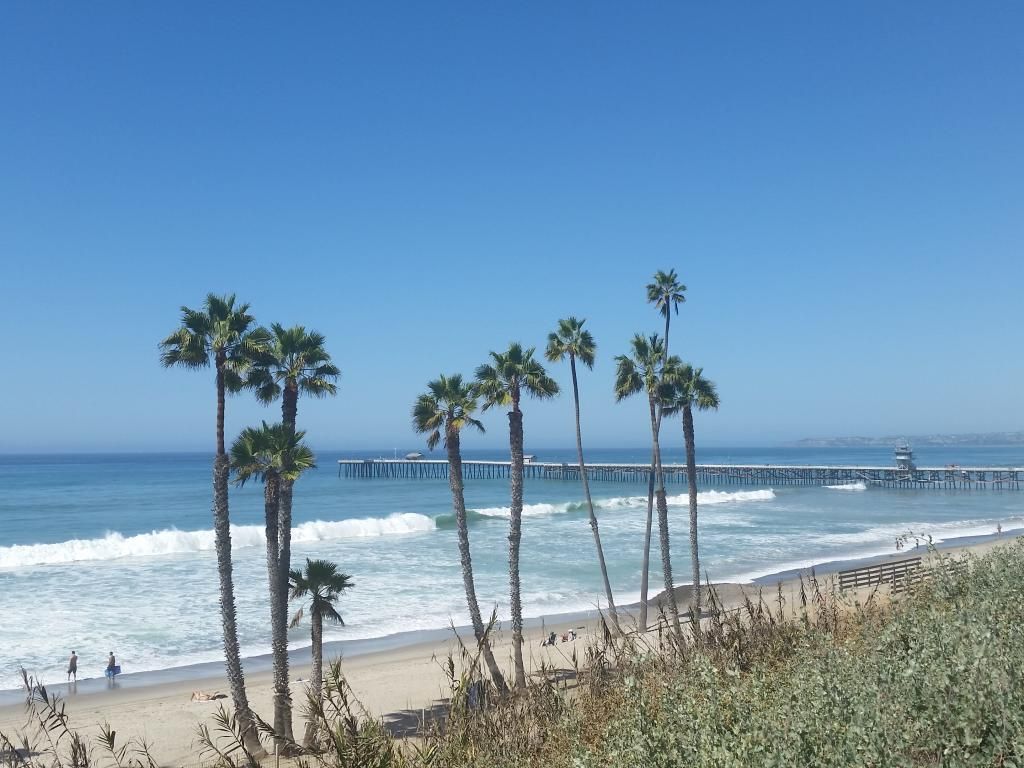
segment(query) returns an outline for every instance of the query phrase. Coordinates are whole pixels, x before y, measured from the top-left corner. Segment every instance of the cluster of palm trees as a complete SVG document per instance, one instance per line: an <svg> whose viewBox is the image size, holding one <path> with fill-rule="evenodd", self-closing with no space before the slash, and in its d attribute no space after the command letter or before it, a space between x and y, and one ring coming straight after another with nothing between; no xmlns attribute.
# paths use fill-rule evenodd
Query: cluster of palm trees
<svg viewBox="0 0 1024 768"><path fill-rule="evenodd" d="M213 512L226 666L235 711L249 750L260 750L254 717L246 695L238 641L232 572L228 486L232 470L236 486L255 478L264 484L267 562L274 678L274 734L288 744L293 742L287 646L288 600L309 597L314 655L313 694L318 695L322 661L322 620L342 620L333 605L341 593L353 585L349 576L324 560L307 561L305 571L291 569L291 522L294 483L315 465L315 458L296 425L299 396L324 397L335 394L339 371L324 348L325 337L302 326L287 328L275 323L269 329L257 326L247 304L236 304L234 295L220 296L209 294L201 310L181 307L181 325L160 343L162 365L215 369L217 397L216 444L213 478ZM282 421L244 429L227 452L224 437L225 395L248 389L254 392L258 400L267 405L281 399ZM302 618L301 609L291 623ZM314 736L307 728L307 742Z"/></svg>
<svg viewBox="0 0 1024 768"><path fill-rule="evenodd" d="M653 304L665 320L664 336L636 334L631 341L631 354L616 356L615 398L619 401L640 393L646 393L652 438L652 454L641 583L641 598L638 622L641 629L647 629L649 594L648 580L653 508L657 509L666 606L673 631L681 636L681 629L672 571L668 514L660 440L663 417L678 414L682 417L687 466L689 513L689 538L692 570L691 613L699 618L702 602L698 534L697 496L693 410L715 410L720 406L715 384L704 377L702 369L683 362L678 356L670 355L668 342L672 316L685 301L686 286L680 283L675 270L659 271L646 287L648 303Z"/></svg>
<svg viewBox="0 0 1024 768"><path fill-rule="evenodd" d="M160 343L162 365L196 369L214 367L216 385L216 450L213 467L213 514L226 668L235 710L249 749L259 750L255 719L247 699L240 656L232 572L228 486L232 471L239 487L253 478L264 483L267 563L274 674L274 735L290 744L293 740L287 645L289 599L310 598L314 665L311 694L318 697L322 680L322 621L342 621L333 605L353 581L332 563L307 559L305 571L291 569L291 528L294 484L306 472L315 467L315 458L297 425L299 396L323 397L335 395L340 372L325 349L325 337L302 326L257 326L247 304L236 304L234 295L208 295L201 309L181 308L181 325ZM490 645L474 586L461 458L461 432L468 427L483 432L477 410L508 409L511 490L508 561L515 687L526 686L519 559L522 530L524 439L523 398L546 399L559 395L559 387L530 348L514 342L476 369L472 382L457 374L439 377L416 399L412 413L414 430L426 434L429 449L444 441L450 465L449 475L467 605L477 643L495 686L501 691L509 689ZM687 455L693 588L690 609L699 616L701 605L693 410L715 409L720 405L714 384L667 349L671 318L685 300L685 289L673 270L656 273L646 296L665 319L665 336L636 334L629 354L616 357L615 400L646 393L653 443L641 587L640 628L647 628L649 562L653 512L657 508L666 605L675 631L681 632L671 564L668 511L660 446L662 417L681 414ZM621 631L588 482L581 435L577 362L592 369L597 346L583 319L567 317L549 335L544 357L552 363L568 360L573 385L578 463L612 630ZM244 429L228 451L224 436L225 395L249 389L266 405L281 399L282 421ZM315 736L307 727L306 743ZM301 609L291 624L302 619Z"/></svg>
<svg viewBox="0 0 1024 768"><path fill-rule="evenodd" d="M449 475L467 605L478 647L497 689L506 691L507 685L490 645L474 586L461 457L461 432L469 427L481 432L485 430L475 413L495 407L506 407L509 426L510 464L509 589L515 686L525 687L519 557L522 527L523 491L523 396L546 400L559 394L559 386L534 356L536 350L513 341L505 352L490 352L490 361L476 368L474 381L465 381L461 374L442 375L429 383L412 407L413 430L426 435L430 450L443 440L449 459ZM690 610L699 617L701 604L693 411L719 408L717 389L698 369L667 353L671 316L685 300L685 286L679 283L675 270L657 272L647 288L647 298L665 318L665 336L633 336L630 354L616 357L615 400L619 401L642 392L647 394L652 438L652 456L641 590L640 628L647 628L649 557L653 510L657 506L666 605L675 632L682 634L672 572L667 502L659 438L663 417L681 413L686 448L690 514L690 538L693 584ZM583 319L569 317L558 321L558 328L549 335L545 356L550 363L568 360L573 384L578 465L607 602L607 612L613 632L621 631L588 482L581 436L577 361L592 369L597 346Z"/></svg>

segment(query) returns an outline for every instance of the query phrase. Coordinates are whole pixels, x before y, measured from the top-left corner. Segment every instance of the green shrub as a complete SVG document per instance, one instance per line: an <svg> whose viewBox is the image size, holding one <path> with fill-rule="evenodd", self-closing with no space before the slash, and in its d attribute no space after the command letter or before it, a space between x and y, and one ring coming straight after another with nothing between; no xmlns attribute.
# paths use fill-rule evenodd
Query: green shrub
<svg viewBox="0 0 1024 768"><path fill-rule="evenodd" d="M711 663L709 654L693 653L654 685L626 680L627 698L597 747L578 750L574 760L577 766L675 766L728 768L732 766L1024 766L1024 686L1021 671L1024 655L1024 606L1020 584L1024 584L1024 548L1020 543L943 572L894 609L881 625L861 611L850 617L845 634L809 625L784 664L766 658L744 672Z"/></svg>

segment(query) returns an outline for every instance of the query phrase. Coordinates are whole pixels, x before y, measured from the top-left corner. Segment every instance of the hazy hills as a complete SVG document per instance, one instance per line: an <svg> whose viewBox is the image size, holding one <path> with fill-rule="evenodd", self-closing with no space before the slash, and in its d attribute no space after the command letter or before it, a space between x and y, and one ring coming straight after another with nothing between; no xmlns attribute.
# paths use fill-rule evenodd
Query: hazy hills
<svg viewBox="0 0 1024 768"><path fill-rule="evenodd" d="M806 438L796 441L793 445L801 447L841 447L845 448L864 447L893 447L905 441L910 443L912 447L939 446L1009 446L1024 445L1024 430L1014 432L1001 432L950 434L908 435L877 437L865 437L855 436L822 438L824 437Z"/></svg>

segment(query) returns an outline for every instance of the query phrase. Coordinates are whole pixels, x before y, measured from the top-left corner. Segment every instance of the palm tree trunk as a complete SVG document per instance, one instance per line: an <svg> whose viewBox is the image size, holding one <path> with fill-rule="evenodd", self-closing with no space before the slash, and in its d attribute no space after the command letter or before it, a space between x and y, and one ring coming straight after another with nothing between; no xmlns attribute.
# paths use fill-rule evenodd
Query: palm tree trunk
<svg viewBox="0 0 1024 768"><path fill-rule="evenodd" d="M641 593L639 623L639 627L642 632L647 629L649 593L649 567L652 532L654 501L654 454L652 450L651 468L649 472L648 498L641 579Z"/></svg>
<svg viewBox="0 0 1024 768"><path fill-rule="evenodd" d="M653 451L655 459L655 468L656 490L655 495L659 526L665 595L673 628L677 636L681 637L681 629L672 573L667 504L661 458L657 413L654 396L650 394L649 399L650 416L653 441Z"/></svg>
<svg viewBox="0 0 1024 768"><path fill-rule="evenodd" d="M311 694L319 705L322 697L323 679L323 619L319 611L314 608L311 612L311 640L312 666L310 676ZM306 747L313 747L315 743L317 727L315 716L311 716L307 722L304 737L304 743Z"/></svg>
<svg viewBox="0 0 1024 768"><path fill-rule="evenodd" d="M495 686L502 693L507 692L507 685L494 656L483 622L475 590L464 495L464 482L462 468L459 433L456 428L446 429L446 442L449 464L449 480L457 526L458 542L466 600L476 640Z"/></svg>
<svg viewBox="0 0 1024 768"><path fill-rule="evenodd" d="M237 618L233 584L228 488L230 465L224 441L225 387L224 366L227 358L221 351L216 357L217 410L216 415L216 452L213 475L213 520L218 571L219 591L226 673L231 693L236 716L243 731L243 740L247 750L256 755L263 754L246 693L237 632Z"/></svg>
<svg viewBox="0 0 1024 768"><path fill-rule="evenodd" d="M297 383L293 380L287 380L282 392L282 424L293 433L295 429L297 421L297 412L298 390Z"/></svg>
<svg viewBox="0 0 1024 768"><path fill-rule="evenodd" d="M290 742L293 738L292 705L290 693L289 664L287 642L288 620L288 594L289 586L292 501L294 481L282 479L277 504L278 523L275 544L277 548L277 580L278 600L271 600L273 629L278 639L274 645L274 655L275 683L277 690L275 697L275 731L286 736ZM282 394L282 423L293 435L296 427L298 390L293 381L287 381ZM282 730L278 730L278 704L281 709L280 715Z"/></svg>
<svg viewBox="0 0 1024 768"><path fill-rule="evenodd" d="M523 499L523 419L517 403L513 403L513 410L509 412L511 465L510 469L511 493L509 548L510 603L512 617L513 649L516 686L525 689L526 679L522 648L523 642L522 632L523 626L519 564Z"/></svg>
<svg viewBox="0 0 1024 768"><path fill-rule="evenodd" d="M699 557L698 534L697 479L695 460L695 446L692 409L687 404L683 410L683 426L686 455L689 509L689 529L693 585L691 606L694 616L699 618L702 604L700 566Z"/></svg>
<svg viewBox="0 0 1024 768"><path fill-rule="evenodd" d="M608 611L615 633L621 633L614 599L600 537L599 528L589 487L589 482L585 465L582 445L580 411L577 375L574 355L569 355L572 379L575 411L577 453L581 480L588 508L590 524L594 538L599 566L606 594L606 599L608 603Z"/></svg>
<svg viewBox="0 0 1024 768"><path fill-rule="evenodd" d="M282 599L279 612L277 618L280 623L281 630L287 640L288 616L288 603L292 521L292 495L294 487L294 479L282 478L278 506L278 570L279 588ZM284 661L286 673L288 668L288 660L285 654Z"/></svg>
<svg viewBox="0 0 1024 768"><path fill-rule="evenodd" d="M216 377L217 399L216 424L216 456L218 457L226 455L224 431L226 391L225 375L224 368L226 364L226 354L221 352L216 355Z"/></svg>
<svg viewBox="0 0 1024 768"><path fill-rule="evenodd" d="M641 601L639 622L641 631L645 631L647 627L649 581L649 568L650 550L655 493L656 455L660 457L660 450L652 450L651 470L649 475L647 513L644 543L643 568L641 578ZM670 323L670 311L666 305L665 316L665 346L663 360L663 365L668 362L668 342ZM662 421L662 406L658 404L656 412L655 440L657 443Z"/></svg>
<svg viewBox="0 0 1024 768"><path fill-rule="evenodd" d="M267 563L272 643L274 689L274 708L273 725L276 736L288 742L292 740L287 662L287 632L278 619L285 604L279 577L279 512L281 479L275 474L268 474L265 480L265 516Z"/></svg>

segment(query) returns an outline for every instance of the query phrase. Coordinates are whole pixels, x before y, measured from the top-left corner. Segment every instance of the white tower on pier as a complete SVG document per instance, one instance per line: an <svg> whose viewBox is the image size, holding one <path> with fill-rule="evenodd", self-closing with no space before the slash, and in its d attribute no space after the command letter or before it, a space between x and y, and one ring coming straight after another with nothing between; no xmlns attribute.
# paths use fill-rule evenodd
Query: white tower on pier
<svg viewBox="0 0 1024 768"><path fill-rule="evenodd" d="M914 472L915 468L912 449L906 441L897 446L894 452L897 469Z"/></svg>

